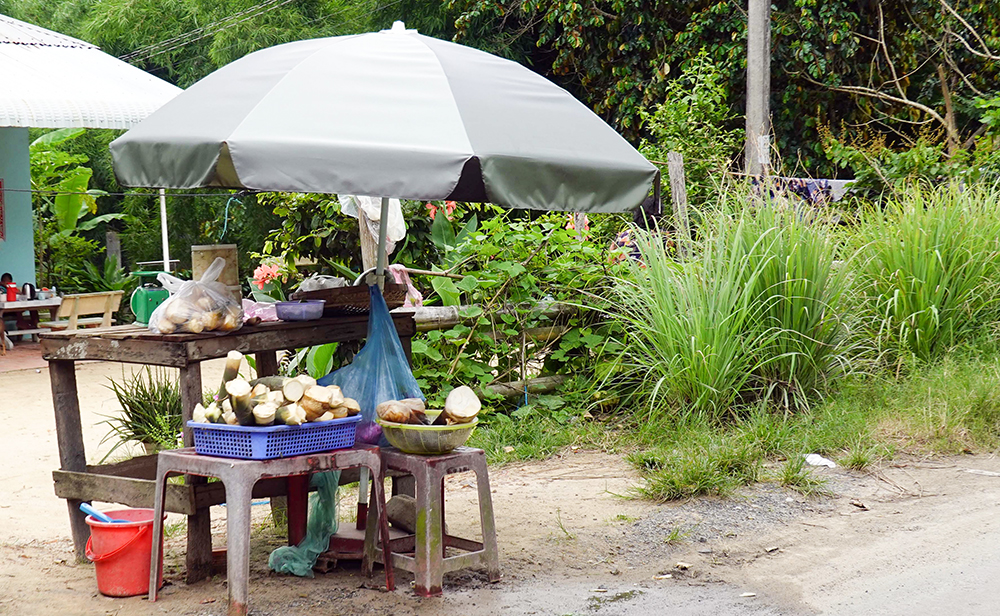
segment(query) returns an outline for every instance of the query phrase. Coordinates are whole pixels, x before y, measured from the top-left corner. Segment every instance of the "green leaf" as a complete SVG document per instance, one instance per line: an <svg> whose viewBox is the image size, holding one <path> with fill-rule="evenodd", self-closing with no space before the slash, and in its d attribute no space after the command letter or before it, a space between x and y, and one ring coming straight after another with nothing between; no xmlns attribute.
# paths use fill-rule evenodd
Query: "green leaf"
<svg viewBox="0 0 1000 616"><path fill-rule="evenodd" d="M83 167L77 167L57 185L57 190L70 194L58 194L54 200L54 207L58 231L67 231L75 229L80 218L90 211L83 198L88 186L92 173L91 169Z"/></svg>
<svg viewBox="0 0 1000 616"><path fill-rule="evenodd" d="M451 223L447 218L442 207L437 212L431 227L431 235L433 243L444 253L451 249L456 245L455 236Z"/></svg>
<svg viewBox="0 0 1000 616"><path fill-rule="evenodd" d="M122 213L108 213L87 220L77 225L77 230L84 231L90 230L102 223L104 223L110 220L121 219L126 218L126 215Z"/></svg>
<svg viewBox="0 0 1000 616"><path fill-rule="evenodd" d="M424 340L414 339L411 343L411 349L414 354L422 355L427 357L434 361L439 361L443 360L442 354L435 348L428 345Z"/></svg>
<svg viewBox="0 0 1000 616"><path fill-rule="evenodd" d="M431 280L432 286L437 294L441 297L442 305L449 306L456 306L460 305L460 291L456 286L452 279L445 277L434 276Z"/></svg>
<svg viewBox="0 0 1000 616"><path fill-rule="evenodd" d="M53 146L78 137L85 133L85 128L62 128L43 134L32 142L29 147L31 149L49 149L42 146Z"/></svg>
<svg viewBox="0 0 1000 616"><path fill-rule="evenodd" d="M478 221L477 216L474 214L464 225L455 238L455 245L462 245L470 235L476 232Z"/></svg>
<svg viewBox="0 0 1000 616"><path fill-rule="evenodd" d="M466 275L466 276L456 283L457 288L468 293L473 292L479 285L478 281L475 277L470 275Z"/></svg>
<svg viewBox="0 0 1000 616"><path fill-rule="evenodd" d="M459 315L464 318L474 318L478 317L483 314L483 309L479 306L473 305L463 307L459 312Z"/></svg>
<svg viewBox="0 0 1000 616"><path fill-rule="evenodd" d="M329 374L333 366L333 357L338 345L337 343L329 343L311 347L307 355L306 362L308 374L314 378L318 379Z"/></svg>

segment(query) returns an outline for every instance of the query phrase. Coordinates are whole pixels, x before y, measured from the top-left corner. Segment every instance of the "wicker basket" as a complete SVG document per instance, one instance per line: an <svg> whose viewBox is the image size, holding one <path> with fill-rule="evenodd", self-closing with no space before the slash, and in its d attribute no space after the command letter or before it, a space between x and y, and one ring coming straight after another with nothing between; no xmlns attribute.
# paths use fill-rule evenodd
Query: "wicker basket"
<svg viewBox="0 0 1000 616"><path fill-rule="evenodd" d="M370 309L369 287L362 285L293 293L290 298L294 300L305 299L320 299L325 301L324 317L329 317L348 314L367 314ZM405 303L407 287L400 284L385 282L383 289L383 296L390 311L401 306Z"/></svg>

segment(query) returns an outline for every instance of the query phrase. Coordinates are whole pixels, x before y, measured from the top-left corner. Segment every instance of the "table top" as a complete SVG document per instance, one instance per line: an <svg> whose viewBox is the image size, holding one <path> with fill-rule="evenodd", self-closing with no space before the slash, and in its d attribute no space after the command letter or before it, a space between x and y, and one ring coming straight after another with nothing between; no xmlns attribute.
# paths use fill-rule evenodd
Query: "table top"
<svg viewBox="0 0 1000 616"><path fill-rule="evenodd" d="M40 335L43 357L48 360L100 360L150 364L172 367L184 367L193 363L224 356L232 350L248 353L312 346L332 342L362 340L367 336L368 318L367 314L293 322L264 322L254 325L245 325L238 330L226 333L211 332L168 334L154 334L146 326L128 325L46 333ZM401 337L410 337L416 332L412 311L392 314L397 331Z"/></svg>
<svg viewBox="0 0 1000 616"><path fill-rule="evenodd" d="M168 467L171 471L204 476L215 476L220 470L238 472L245 469L260 477L278 477L345 469L360 466L380 468L379 447L357 442L353 447L280 458L261 460L241 459L197 454L194 448L186 448L162 451L158 453L158 464L160 468Z"/></svg>
<svg viewBox="0 0 1000 616"><path fill-rule="evenodd" d="M62 299L58 297L41 300L4 301L0 301L0 310L6 311L9 310L35 310L56 308L60 306Z"/></svg>

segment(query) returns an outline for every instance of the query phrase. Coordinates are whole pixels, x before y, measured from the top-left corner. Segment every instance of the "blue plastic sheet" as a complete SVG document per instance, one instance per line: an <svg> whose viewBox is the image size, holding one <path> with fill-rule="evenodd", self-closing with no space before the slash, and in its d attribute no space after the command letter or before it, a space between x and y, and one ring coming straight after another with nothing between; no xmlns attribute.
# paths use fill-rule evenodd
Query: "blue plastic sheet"
<svg viewBox="0 0 1000 616"><path fill-rule="evenodd" d="M370 289L370 309L367 341L352 363L318 380L319 385L338 385L345 395L358 401L361 407L362 421L358 424L357 440L366 443L377 444L381 436L381 429L375 421L377 405L385 401L409 398L425 399L413 375L387 306L379 288L373 285Z"/></svg>

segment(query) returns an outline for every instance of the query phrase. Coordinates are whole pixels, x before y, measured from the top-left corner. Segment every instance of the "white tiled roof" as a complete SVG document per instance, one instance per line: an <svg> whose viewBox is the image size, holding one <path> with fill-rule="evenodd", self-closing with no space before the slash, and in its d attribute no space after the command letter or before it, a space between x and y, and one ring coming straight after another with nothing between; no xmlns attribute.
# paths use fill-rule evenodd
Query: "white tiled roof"
<svg viewBox="0 0 1000 616"><path fill-rule="evenodd" d="M141 70L104 53L94 45L5 16L0 15L0 127L32 127L53 128L76 127L101 128L129 128L143 119L179 93L180 89Z"/></svg>

